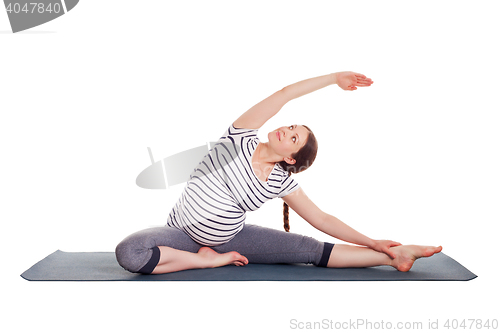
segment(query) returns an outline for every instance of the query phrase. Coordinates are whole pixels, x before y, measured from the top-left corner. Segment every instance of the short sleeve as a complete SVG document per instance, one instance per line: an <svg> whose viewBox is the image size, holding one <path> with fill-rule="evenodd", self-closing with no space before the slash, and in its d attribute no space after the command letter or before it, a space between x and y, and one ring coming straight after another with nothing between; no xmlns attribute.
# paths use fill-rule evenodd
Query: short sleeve
<svg viewBox="0 0 500 333"><path fill-rule="evenodd" d="M286 176L286 178L282 183L281 189L278 195L278 198L282 198L286 196L287 195L292 193L300 188L300 186L296 180L295 180L290 176Z"/></svg>
<svg viewBox="0 0 500 333"><path fill-rule="evenodd" d="M236 140L238 140L242 138L250 138L254 137L257 138L258 129L253 129L235 128L232 123L227 130L224 133L220 139L222 140L227 139L231 137Z"/></svg>

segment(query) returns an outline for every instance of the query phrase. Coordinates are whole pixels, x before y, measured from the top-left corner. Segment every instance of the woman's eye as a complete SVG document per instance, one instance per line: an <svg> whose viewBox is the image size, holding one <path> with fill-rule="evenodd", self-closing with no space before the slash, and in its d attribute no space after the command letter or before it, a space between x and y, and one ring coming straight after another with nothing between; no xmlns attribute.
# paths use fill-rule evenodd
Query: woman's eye
<svg viewBox="0 0 500 333"><path fill-rule="evenodd" d="M296 142L296 137L293 137L292 140L294 142Z"/></svg>
<svg viewBox="0 0 500 333"><path fill-rule="evenodd" d="M293 130L291 129L293 129L293 125L288 127L290 128L289 129Z"/></svg>

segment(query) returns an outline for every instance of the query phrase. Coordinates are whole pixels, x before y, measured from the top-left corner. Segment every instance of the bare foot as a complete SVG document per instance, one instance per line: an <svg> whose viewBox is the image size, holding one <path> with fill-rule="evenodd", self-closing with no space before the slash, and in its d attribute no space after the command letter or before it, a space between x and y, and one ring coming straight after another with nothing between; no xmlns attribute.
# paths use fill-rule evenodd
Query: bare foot
<svg viewBox="0 0 500 333"><path fill-rule="evenodd" d="M392 266L400 271L406 272L410 270L416 260L422 257L429 257L441 251L442 247L425 246L409 245L399 246L390 248L396 253L396 258L391 261L391 266Z"/></svg>
<svg viewBox="0 0 500 333"><path fill-rule="evenodd" d="M207 267L218 267L228 265L230 264L238 266L243 266L248 264L248 259L237 252L234 251L225 253L218 253L212 249L208 247L203 247L199 249L198 254L204 258L207 263Z"/></svg>

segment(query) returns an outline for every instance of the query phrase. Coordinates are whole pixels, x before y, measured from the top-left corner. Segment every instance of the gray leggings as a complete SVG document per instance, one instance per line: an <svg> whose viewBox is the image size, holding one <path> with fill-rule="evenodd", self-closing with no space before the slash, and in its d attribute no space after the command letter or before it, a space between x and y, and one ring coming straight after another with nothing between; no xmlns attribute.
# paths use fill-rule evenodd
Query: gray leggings
<svg viewBox="0 0 500 333"><path fill-rule="evenodd" d="M334 244L320 242L310 237L300 235L254 225L246 224L242 230L230 241L222 245L211 247L217 252L222 253L235 251L246 257L250 263L270 264L285 263L303 263L326 267L332 249ZM157 246L166 246L176 249L196 253L202 246L194 241L182 231L172 227L166 226L146 229L132 234L119 243L115 251L118 263L129 272L149 274L153 271L160 259L160 252Z"/></svg>

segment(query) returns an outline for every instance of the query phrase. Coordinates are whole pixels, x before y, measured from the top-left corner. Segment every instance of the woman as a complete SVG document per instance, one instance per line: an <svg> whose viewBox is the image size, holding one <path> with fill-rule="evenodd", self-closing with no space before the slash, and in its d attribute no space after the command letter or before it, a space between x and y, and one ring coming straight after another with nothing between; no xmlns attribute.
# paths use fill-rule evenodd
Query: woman
<svg viewBox="0 0 500 333"><path fill-rule="evenodd" d="M374 81L361 74L350 72L339 72L302 81L288 86L270 96L254 106L238 118L229 128L210 152L206 155L192 174L179 200L172 210L165 227L147 229L133 234L123 240L116 248L117 259L121 266L130 271L147 274L159 274L197 268L217 267L232 264L240 267L249 263L309 263L325 267L364 267L389 265L401 271L409 271L416 259L430 256L441 251L442 247L404 245L390 240L374 240L358 232L334 217L320 210L307 196L290 174L300 172L308 168L314 161L317 149L317 143L314 135L308 127L301 125L285 126L269 133L268 142L262 143L257 137L257 130L289 101L335 83L344 90L352 91L360 87L369 87ZM284 199L284 232L245 223L246 212L256 210L265 202L276 197ZM288 216L288 206L314 227L333 237L358 246L320 242L310 237L289 233Z"/></svg>

